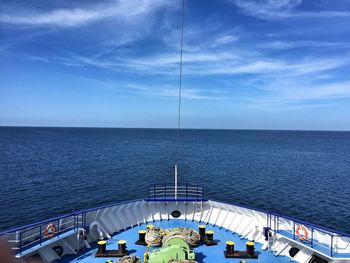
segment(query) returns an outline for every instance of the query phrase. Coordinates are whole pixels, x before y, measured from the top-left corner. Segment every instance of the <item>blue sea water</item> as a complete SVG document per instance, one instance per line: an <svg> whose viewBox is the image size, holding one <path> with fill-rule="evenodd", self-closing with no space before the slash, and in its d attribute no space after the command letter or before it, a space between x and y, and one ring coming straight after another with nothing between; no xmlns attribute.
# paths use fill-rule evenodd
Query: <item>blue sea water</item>
<svg viewBox="0 0 350 263"><path fill-rule="evenodd" d="M119 201L146 197L148 185L153 183L172 182L177 131L170 129L121 129L87 128L35 128L1 127L0 132L0 230L41 220L73 211ZM205 194L209 198L252 206L305 220L350 233L350 132L281 131L223 130L182 130L180 136L181 142L178 147L180 182L196 183L205 187Z"/></svg>

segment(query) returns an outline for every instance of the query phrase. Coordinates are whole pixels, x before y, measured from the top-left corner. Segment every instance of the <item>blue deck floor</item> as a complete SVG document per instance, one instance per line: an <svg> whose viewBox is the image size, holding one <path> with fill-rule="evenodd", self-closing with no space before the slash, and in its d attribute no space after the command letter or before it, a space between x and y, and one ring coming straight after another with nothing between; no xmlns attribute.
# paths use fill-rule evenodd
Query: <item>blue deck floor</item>
<svg viewBox="0 0 350 263"><path fill-rule="evenodd" d="M240 259L226 259L223 254L226 245L226 241L231 240L235 242L235 250L245 250L245 245L246 239L241 239L238 235L226 230L222 228L221 229L216 226L207 225L207 230L214 230L214 238L218 241L218 245L208 247L204 245L201 245L196 248L195 247L196 259L199 262L211 263L216 262L230 262L239 263ZM138 231L142 229L146 229L146 224L141 225L120 233L112 237L107 244L107 249L117 249L117 240L127 240L127 249L134 255L138 255L143 261L143 255L147 247L133 244L138 238ZM260 254L258 259L246 259L247 263L252 262L277 263L290 263L290 258L283 256L276 257L270 252L261 250L261 244L256 243L255 248ZM108 259L117 260L117 258L95 258L94 255L97 249L96 246L84 253L84 255L66 258L62 262L87 263L104 263ZM170 221L153 222L152 224L157 227L167 228L180 227L188 227L198 230L198 222L194 222L181 220L172 220Z"/></svg>

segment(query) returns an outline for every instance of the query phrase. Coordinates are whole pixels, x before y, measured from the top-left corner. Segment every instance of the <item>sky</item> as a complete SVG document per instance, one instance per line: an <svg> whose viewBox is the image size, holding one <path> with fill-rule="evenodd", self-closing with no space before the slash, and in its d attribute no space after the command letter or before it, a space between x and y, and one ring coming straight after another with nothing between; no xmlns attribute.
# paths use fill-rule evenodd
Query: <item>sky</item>
<svg viewBox="0 0 350 263"><path fill-rule="evenodd" d="M78 0L74 1L52 0L41 1L27 0L1 0L0 13L0 126L49 126L173 128L177 126L177 111L179 79L181 0ZM187 128L320 130L350 130L350 0L185 0L184 58L181 127Z"/></svg>

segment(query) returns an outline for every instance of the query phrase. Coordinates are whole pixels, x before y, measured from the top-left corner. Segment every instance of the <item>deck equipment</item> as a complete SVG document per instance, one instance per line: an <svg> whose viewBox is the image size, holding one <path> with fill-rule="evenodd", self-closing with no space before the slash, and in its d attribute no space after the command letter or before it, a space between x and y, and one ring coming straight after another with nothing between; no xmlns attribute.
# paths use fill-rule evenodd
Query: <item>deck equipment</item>
<svg viewBox="0 0 350 263"><path fill-rule="evenodd" d="M180 236L172 236L171 238L167 239L167 241L163 244L161 248L157 249L154 249L152 252L148 253L148 263L159 263L168 262L172 260L178 260L176 261L187 260L193 260L195 259L195 255L194 251L190 249L190 247L184 239Z"/></svg>

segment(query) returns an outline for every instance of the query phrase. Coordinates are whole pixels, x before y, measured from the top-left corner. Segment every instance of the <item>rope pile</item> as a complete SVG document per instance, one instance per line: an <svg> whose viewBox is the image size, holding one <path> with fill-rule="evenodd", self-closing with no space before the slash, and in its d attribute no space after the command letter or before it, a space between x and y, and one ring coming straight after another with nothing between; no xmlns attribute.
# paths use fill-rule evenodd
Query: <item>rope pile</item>
<svg viewBox="0 0 350 263"><path fill-rule="evenodd" d="M164 243L170 238L174 236L181 236L189 245L193 247L197 245L197 243L200 239L200 236L198 232L193 229L189 228L172 228L163 238L163 243Z"/></svg>
<svg viewBox="0 0 350 263"><path fill-rule="evenodd" d="M200 236L198 232L190 228L178 228L168 229L154 228L152 229L148 229L146 233L145 239L146 243L150 244L150 245L158 247L167 242L171 237L178 236L182 238L191 246L196 246L198 241L200 240Z"/></svg>
<svg viewBox="0 0 350 263"><path fill-rule="evenodd" d="M125 256L121 258L118 262L119 263L142 263L140 258L135 256Z"/></svg>
<svg viewBox="0 0 350 263"><path fill-rule="evenodd" d="M154 246L158 247L162 245L162 240L164 235L165 237L166 233L162 228L154 228L152 229L148 229L146 233L145 238L146 243L152 245L150 246Z"/></svg>

